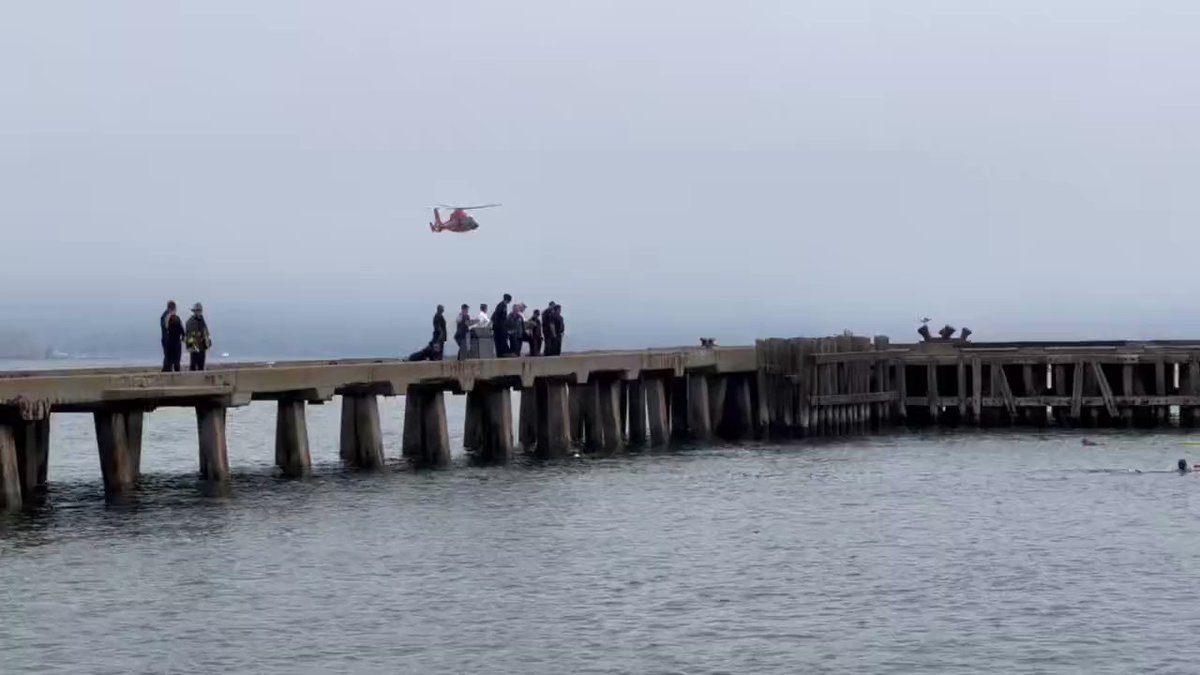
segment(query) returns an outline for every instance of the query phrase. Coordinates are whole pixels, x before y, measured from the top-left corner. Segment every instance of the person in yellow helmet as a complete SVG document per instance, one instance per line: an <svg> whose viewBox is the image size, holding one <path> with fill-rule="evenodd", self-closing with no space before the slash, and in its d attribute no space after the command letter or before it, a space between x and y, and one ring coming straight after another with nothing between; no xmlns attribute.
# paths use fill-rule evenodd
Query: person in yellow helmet
<svg viewBox="0 0 1200 675"><path fill-rule="evenodd" d="M192 308L193 315L186 323L186 345L189 352L189 371L205 371L206 352L213 346L210 332L203 314L203 307L198 301Z"/></svg>

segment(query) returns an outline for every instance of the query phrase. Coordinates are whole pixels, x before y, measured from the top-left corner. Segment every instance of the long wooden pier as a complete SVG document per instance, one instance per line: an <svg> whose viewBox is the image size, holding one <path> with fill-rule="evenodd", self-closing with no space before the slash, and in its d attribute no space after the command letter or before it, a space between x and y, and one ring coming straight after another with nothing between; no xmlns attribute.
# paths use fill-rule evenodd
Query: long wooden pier
<svg viewBox="0 0 1200 675"><path fill-rule="evenodd" d="M464 444L479 463L506 463L519 448L549 460L577 449L611 452L629 446L668 444L675 438L703 442L713 438L838 436L904 425L1194 426L1200 417L1200 341L1048 343L976 343L941 341L894 345L885 337L848 336L759 340L755 346L582 353L551 357L411 363L381 360L237 364L202 372L166 374L132 368L0 373L0 509L11 510L37 502L45 492L52 414L85 413L93 415L102 478L108 494L135 491L139 479L144 415L164 406L196 409L200 479L219 482L230 480L225 410L263 400L277 404L276 462L283 476L302 477L311 471L305 408L341 397L340 456L347 466L376 469L384 462L378 396L406 396L401 455L414 466L444 466L451 460L444 395L465 395L467 408ZM516 426L510 397L513 390L522 391Z"/></svg>

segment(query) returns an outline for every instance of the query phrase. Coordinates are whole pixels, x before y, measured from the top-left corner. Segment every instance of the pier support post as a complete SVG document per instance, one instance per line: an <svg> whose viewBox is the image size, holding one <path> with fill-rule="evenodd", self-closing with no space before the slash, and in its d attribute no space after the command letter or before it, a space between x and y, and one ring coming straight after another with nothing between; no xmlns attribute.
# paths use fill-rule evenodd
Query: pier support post
<svg viewBox="0 0 1200 675"><path fill-rule="evenodd" d="M586 434L586 418L584 402L586 395L586 383L576 383L569 386L568 394L569 419L568 423L571 436L574 441L582 444L585 440Z"/></svg>
<svg viewBox="0 0 1200 675"><path fill-rule="evenodd" d="M140 411L125 412L99 411L94 413L94 419L102 476L107 495L119 495L132 491L136 484L140 471L140 462L142 415Z"/></svg>
<svg viewBox="0 0 1200 675"><path fill-rule="evenodd" d="M342 397L342 408L340 442L340 455L343 461L356 468L372 470L382 468L383 464L383 450L378 401L376 395L348 394Z"/></svg>
<svg viewBox="0 0 1200 675"><path fill-rule="evenodd" d="M537 441L537 423L538 415L537 396L533 387L520 391L520 408L518 426L518 439L522 449L527 451L533 448Z"/></svg>
<svg viewBox="0 0 1200 675"><path fill-rule="evenodd" d="M614 450L620 448L623 442L623 431L621 421L621 396L622 382L618 380L596 381L593 393L598 399L599 426L599 446L605 450Z"/></svg>
<svg viewBox="0 0 1200 675"><path fill-rule="evenodd" d="M444 394L441 390L410 386L405 395L406 403L403 430L402 454L413 465L423 467L441 467L448 466L451 460L448 428L445 410Z"/></svg>
<svg viewBox="0 0 1200 675"><path fill-rule="evenodd" d="M671 434L670 418L667 400L666 380L659 378L651 378L644 381L644 386L648 419L649 438L651 445L656 447L666 445L669 441Z"/></svg>
<svg viewBox="0 0 1200 675"><path fill-rule="evenodd" d="M221 482L228 481L230 477L226 435L226 408L218 406L204 406L196 408L199 444L199 466L201 479Z"/></svg>
<svg viewBox="0 0 1200 675"><path fill-rule="evenodd" d="M726 396L725 412L722 424L719 430L722 436L730 440L740 440L749 434L752 424L753 409L752 404L751 387L749 379L742 377L731 378L728 384Z"/></svg>
<svg viewBox="0 0 1200 675"><path fill-rule="evenodd" d="M0 422L0 511L12 512L22 509L22 494L15 433L12 425Z"/></svg>
<svg viewBox="0 0 1200 675"><path fill-rule="evenodd" d="M311 458L306 419L306 404L304 400L287 399L278 401L275 447L275 457L276 465L285 477L296 478L308 475L311 471Z"/></svg>
<svg viewBox="0 0 1200 675"><path fill-rule="evenodd" d="M469 391L466 395L466 399L463 438L463 447L468 450L477 450L482 444L482 428L483 400L481 395L474 391Z"/></svg>
<svg viewBox="0 0 1200 675"><path fill-rule="evenodd" d="M684 440L689 437L688 424L689 415L688 396L688 377L672 377L669 381L668 398L669 410L671 417L671 423L670 427L673 438Z"/></svg>
<svg viewBox="0 0 1200 675"><path fill-rule="evenodd" d="M48 415L45 419L18 422L13 428L17 449L17 457L23 501L24 505L29 505L46 493L50 428L50 420ZM140 440L140 425L137 433Z"/></svg>
<svg viewBox="0 0 1200 675"><path fill-rule="evenodd" d="M629 443L635 445L643 445L647 439L647 422L646 391L645 382L639 379L630 381L626 383L628 413L627 414Z"/></svg>
<svg viewBox="0 0 1200 675"><path fill-rule="evenodd" d="M482 442L477 456L480 461L488 463L505 463L513 458L513 439L511 397L511 391L506 387L487 387L478 391L482 399Z"/></svg>
<svg viewBox="0 0 1200 675"><path fill-rule="evenodd" d="M406 408L404 420L402 454L412 465L426 467L442 467L450 464L450 449L448 428L445 411L444 393L440 390L412 386L406 391Z"/></svg>
<svg viewBox="0 0 1200 675"><path fill-rule="evenodd" d="M699 373L688 374L687 383L687 425L689 437L694 440L707 441L711 439L712 433L708 379L707 375Z"/></svg>
<svg viewBox="0 0 1200 675"><path fill-rule="evenodd" d="M708 377L708 391L710 418L710 428L714 433L723 426L726 403L726 396L728 389L728 377L721 375L716 375Z"/></svg>
<svg viewBox="0 0 1200 675"><path fill-rule="evenodd" d="M536 456L541 459L551 459L563 457L569 452L572 443L570 424L571 417L568 385L560 381L538 380L530 395L536 396L537 420Z"/></svg>

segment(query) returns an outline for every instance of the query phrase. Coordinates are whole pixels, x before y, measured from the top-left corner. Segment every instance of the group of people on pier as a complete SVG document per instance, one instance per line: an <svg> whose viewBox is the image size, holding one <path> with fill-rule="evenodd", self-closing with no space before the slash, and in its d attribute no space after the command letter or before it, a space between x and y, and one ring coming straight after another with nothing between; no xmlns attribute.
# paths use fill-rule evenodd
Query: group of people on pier
<svg viewBox="0 0 1200 675"><path fill-rule="evenodd" d="M187 348L189 355L189 371L204 371L207 351L212 348L212 339L203 311L203 305L197 301L192 308L192 315L187 321L185 325L177 313L177 304L170 300L160 319L161 338L163 353L162 372L180 372L183 349Z"/></svg>
<svg viewBox="0 0 1200 675"><path fill-rule="evenodd" d="M454 340L458 347L458 360L465 359L472 351L472 339L485 329L490 330L496 357L520 357L527 343L529 356L556 356L562 354L565 326L561 305L552 300L544 310L535 309L527 319L528 306L523 303L513 303L511 295L506 293L490 314L486 303L480 305L478 315L472 316L470 305L462 304L455 322ZM430 342L422 349L408 356L408 361L442 360L449 336L444 306L438 304L433 320L433 333Z"/></svg>

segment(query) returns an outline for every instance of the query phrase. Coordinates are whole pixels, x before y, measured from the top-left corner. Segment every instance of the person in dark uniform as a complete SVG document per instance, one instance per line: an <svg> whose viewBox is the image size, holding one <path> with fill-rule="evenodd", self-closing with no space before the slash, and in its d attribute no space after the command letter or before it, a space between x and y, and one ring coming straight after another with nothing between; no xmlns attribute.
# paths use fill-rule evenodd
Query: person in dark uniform
<svg viewBox="0 0 1200 675"><path fill-rule="evenodd" d="M447 325L444 316L444 306L438 305L432 322L433 328L431 339L425 347L407 357L406 361L440 361L443 357L445 344L447 340Z"/></svg>
<svg viewBox="0 0 1200 675"><path fill-rule="evenodd" d="M466 353L469 342L469 331L471 326L472 320L470 313L469 305L463 304L460 309L460 313L457 318L456 323L456 332L454 338L458 347L458 360L462 360L466 358Z"/></svg>
<svg viewBox="0 0 1200 675"><path fill-rule="evenodd" d="M520 357L525 336L525 332L524 305L518 303L514 305L513 310L509 315L507 328L509 339L509 348L508 355L514 357Z"/></svg>
<svg viewBox="0 0 1200 675"><path fill-rule="evenodd" d="M544 352L546 356L556 356L556 344L558 344L557 329L554 319L554 314L556 305L552 300L542 314L542 327L545 345L545 350Z"/></svg>
<svg viewBox="0 0 1200 675"><path fill-rule="evenodd" d="M441 360L444 355L444 348L448 338L447 323L444 316L444 306L439 304L433 318L433 334L430 345L434 350L436 355L434 360Z"/></svg>
<svg viewBox="0 0 1200 675"><path fill-rule="evenodd" d="M543 315L543 327L546 332L546 356L558 356L562 354L563 342L565 334L565 324L563 320L561 305L551 302L546 314Z"/></svg>
<svg viewBox="0 0 1200 675"><path fill-rule="evenodd" d="M180 372L185 332L183 323L177 314L177 307L175 301L169 301L167 308L160 318L161 339L164 357L162 372Z"/></svg>
<svg viewBox="0 0 1200 675"><path fill-rule="evenodd" d="M491 325L493 333L493 339L495 347L496 357L504 357L508 355L508 307L512 300L512 295L505 293L502 300L496 307L491 318Z"/></svg>
<svg viewBox="0 0 1200 675"><path fill-rule="evenodd" d="M526 340L530 345L530 356L540 356L543 345L543 330L540 310L535 309L531 317L526 324Z"/></svg>

